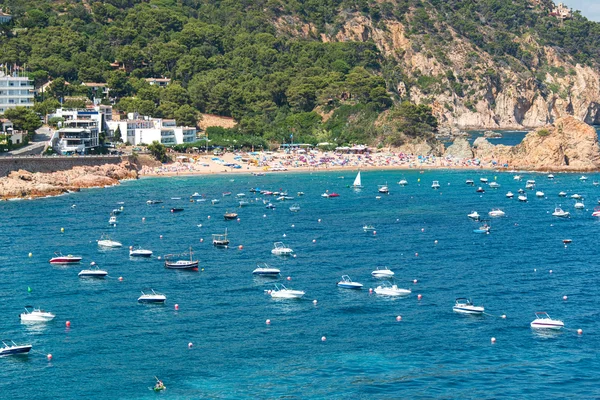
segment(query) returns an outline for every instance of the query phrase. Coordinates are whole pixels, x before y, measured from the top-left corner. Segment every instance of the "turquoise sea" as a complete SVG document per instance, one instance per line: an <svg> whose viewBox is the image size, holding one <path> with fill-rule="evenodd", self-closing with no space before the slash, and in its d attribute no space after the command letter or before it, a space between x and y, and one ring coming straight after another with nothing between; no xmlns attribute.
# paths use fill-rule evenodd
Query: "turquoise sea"
<svg viewBox="0 0 600 400"><path fill-rule="evenodd" d="M551 181L543 174L524 173L522 181L514 181L513 174L488 171L362 171L363 188L359 193L348 188L357 172L296 173L139 179L111 188L86 190L61 197L0 203L1 336L34 346L27 358L0 357L0 397L8 399L56 398L103 399L181 398L186 399L426 398L471 399L494 398L599 398L600 278L597 251L600 220L590 216L600 197L600 175L591 174L585 183L575 174L559 174ZM388 298L368 293L380 282L370 277L373 269L386 266L395 271L397 286L413 290L406 298ZM158 256L185 251L191 244L203 270L196 272L166 270ZM21 324L17 316L30 304L58 314L53 322L36 326ZM261 195L248 193L252 187L306 194L288 202L274 201L276 210L265 209ZM564 331L542 334L528 327L539 310L565 322ZM497 206L506 212L506 217L492 219L489 236L472 232L480 225L466 218L473 209L484 215ZM273 300L265 293L276 281L307 292L302 300ZM487 316L467 316L451 311L456 297L469 297L486 307ZM165 306L138 305L140 290L149 287L168 295ZM251 272L259 261L281 268L282 276L279 280L255 278ZM111 274L104 280L79 280L77 273L93 261ZM55 251L84 257L80 266L56 267L48 263ZM507 199L504 193L524 188L526 178L538 182L527 203ZM485 177L502 185L481 195L464 181ZM138 244L155 251L152 260L130 260L126 247ZM210 235L227 229L233 246L227 249L213 248ZM96 242L105 232L124 244L123 249L99 250ZM297 256L283 259L269 252L277 240L293 248ZM365 286L359 291L340 289L335 285L345 273ZM560 190L584 195L585 210L574 210L574 199L557 197ZM115 228L108 225L109 211L122 205L124 209ZM555 219L550 214L558 204L573 215L570 219ZM235 194L244 192L253 205L239 209ZM151 389L157 375L168 389L156 395ZM377 185L389 183L390 194L377 199ZM203 193L209 201L189 203L190 194ZM240 221L225 221L223 215L227 211L237 211ZM364 223L375 225L376 234L362 232ZM339 192L339 198L321 198L324 191ZM292 203L299 203L301 212L289 212ZM164 204L146 205L148 199L164 200ZM410 183L404 188L396 183L403 177ZM441 183L439 191L431 188L433 179ZM172 206L185 208L181 213L170 213ZM536 198L534 191L544 190L545 198ZM222 201L212 206L213 197Z"/></svg>

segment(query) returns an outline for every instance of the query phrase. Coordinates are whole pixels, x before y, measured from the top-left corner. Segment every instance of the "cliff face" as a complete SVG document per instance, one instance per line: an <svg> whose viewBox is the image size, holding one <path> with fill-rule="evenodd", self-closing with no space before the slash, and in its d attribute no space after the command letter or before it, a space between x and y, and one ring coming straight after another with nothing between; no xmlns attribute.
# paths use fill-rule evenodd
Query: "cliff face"
<svg viewBox="0 0 600 400"><path fill-rule="evenodd" d="M568 115L572 115L589 124L600 124L600 69L576 63L571 57L551 47L541 45L535 36L528 33L520 37L515 37L514 42L532 58L527 65L517 58L499 59L478 48L475 44L459 34L450 26L438 21L436 26L437 30L445 32L447 39L442 43L433 43L422 35L410 34L408 28L396 20L384 19L374 22L368 17L360 14L345 14L340 16L341 26L337 31L332 27L319 35L322 41L373 41L386 59L391 60L396 64L391 74L400 71L405 77L392 82L395 86L392 90L399 98L429 104L441 125L456 126L463 128L507 129L534 128L544 126ZM290 16L281 18L274 24L280 32L307 38L317 36L316 28Z"/></svg>

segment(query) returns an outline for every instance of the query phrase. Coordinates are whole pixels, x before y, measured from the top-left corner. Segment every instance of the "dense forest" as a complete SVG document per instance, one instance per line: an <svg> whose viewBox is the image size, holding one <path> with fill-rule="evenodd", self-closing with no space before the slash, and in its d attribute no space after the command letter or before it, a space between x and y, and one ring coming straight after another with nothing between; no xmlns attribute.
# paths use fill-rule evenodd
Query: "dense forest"
<svg viewBox="0 0 600 400"><path fill-rule="evenodd" d="M186 124L194 124L200 112L232 117L239 123L233 131L220 133L236 135L248 143L286 142L292 133L296 142L315 142L401 144L413 137L430 137L437 125L427 104L415 105L409 95L398 88L417 86L425 94L436 84L460 97L468 96L469 73L484 75L492 81L502 79L494 70L472 71L456 77L450 68L445 76L427 76L404 69L402 63L382 51L373 41L332 40L341 30L348 15L361 15L380 29L386 29L385 21L396 21L402 24L416 51L426 51L439 60L445 60L444 46L455 39L448 28L500 63L519 69L543 70L544 62L516 39L533 34L538 44L555 47L574 62L594 66L600 55L600 24L589 21L576 12L571 19L561 21L548 14L553 3L543 0L405 0L385 1L363 0L106 0L102 2L67 0L0 0L0 5L14 17L10 24L0 25L0 64L21 66L39 86L50 80L54 82L36 108L42 112L55 106L60 98L76 106L82 96L92 97L90 90L79 82L106 82L119 110L177 119ZM311 28L302 36L291 34L281 26L285 21ZM165 76L173 80L166 88L151 87L144 78ZM473 53L472 63L477 63L478 55Z"/></svg>

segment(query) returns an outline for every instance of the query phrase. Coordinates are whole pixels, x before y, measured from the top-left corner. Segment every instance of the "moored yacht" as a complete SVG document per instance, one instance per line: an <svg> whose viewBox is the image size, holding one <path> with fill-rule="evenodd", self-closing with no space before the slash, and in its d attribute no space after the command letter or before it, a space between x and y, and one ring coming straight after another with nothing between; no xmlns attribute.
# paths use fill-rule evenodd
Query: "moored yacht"
<svg viewBox="0 0 600 400"><path fill-rule="evenodd" d="M458 313L469 314L473 314L480 315L484 313L484 306L476 306L472 303L470 299L464 298L457 298L453 307L453 311Z"/></svg>
<svg viewBox="0 0 600 400"><path fill-rule="evenodd" d="M147 289L145 293L142 289L141 293L143 294L136 300L140 303L164 303L166 300L166 296L163 294L155 292L153 289Z"/></svg>
<svg viewBox="0 0 600 400"><path fill-rule="evenodd" d="M407 296L411 294L411 290L409 289L398 288L397 284L391 284L387 282L383 282L383 283L375 288L374 292L379 295L390 296Z"/></svg>
<svg viewBox="0 0 600 400"><path fill-rule="evenodd" d="M341 288L354 289L360 289L364 286L361 283L352 281L348 275L342 275L342 280L337 283L337 286Z"/></svg>
<svg viewBox="0 0 600 400"><path fill-rule="evenodd" d="M557 206L552 214L552 216L563 218L568 218L570 217L570 213L568 211L564 211L562 208L558 207Z"/></svg>
<svg viewBox="0 0 600 400"><path fill-rule="evenodd" d="M391 278L394 276L394 272L390 270L386 267L381 269L378 267L376 270L372 271L371 275L376 278Z"/></svg>
<svg viewBox="0 0 600 400"><path fill-rule="evenodd" d="M270 294L272 298L291 299L299 299L303 297L305 293L304 291L289 289L282 284L275 284L275 289L271 290Z"/></svg>
<svg viewBox="0 0 600 400"><path fill-rule="evenodd" d="M287 247L281 242L274 242L274 247L271 251L272 254L280 256L289 256L293 254L293 250L291 248Z"/></svg>
<svg viewBox="0 0 600 400"><path fill-rule="evenodd" d="M530 323L531 328L538 329L549 329L558 330L564 327L563 321L553 319L549 316L547 312L535 312L536 319Z"/></svg>
<svg viewBox="0 0 600 400"><path fill-rule="evenodd" d="M263 276L268 277L275 277L279 276L280 272L280 269L272 267L271 267L266 263L257 263L256 268L252 271L253 275Z"/></svg>
<svg viewBox="0 0 600 400"><path fill-rule="evenodd" d="M25 312L19 315L22 322L47 322L52 320L55 318L55 314L42 310L38 308L34 308L33 306L25 306Z"/></svg>

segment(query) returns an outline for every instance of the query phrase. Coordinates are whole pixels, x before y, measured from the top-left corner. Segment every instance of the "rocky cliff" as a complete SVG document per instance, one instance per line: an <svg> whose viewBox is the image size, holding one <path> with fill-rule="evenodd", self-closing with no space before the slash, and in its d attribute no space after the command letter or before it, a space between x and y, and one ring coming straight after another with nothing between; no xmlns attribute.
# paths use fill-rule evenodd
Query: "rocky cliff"
<svg viewBox="0 0 600 400"><path fill-rule="evenodd" d="M32 173L24 170L14 171L6 177L0 178L0 199L31 198L60 195L67 192L78 191L82 188L101 187L116 185L123 179L135 179L139 176L134 166L128 162L124 162L118 165L104 165L93 167L75 167L70 170L47 173Z"/></svg>

